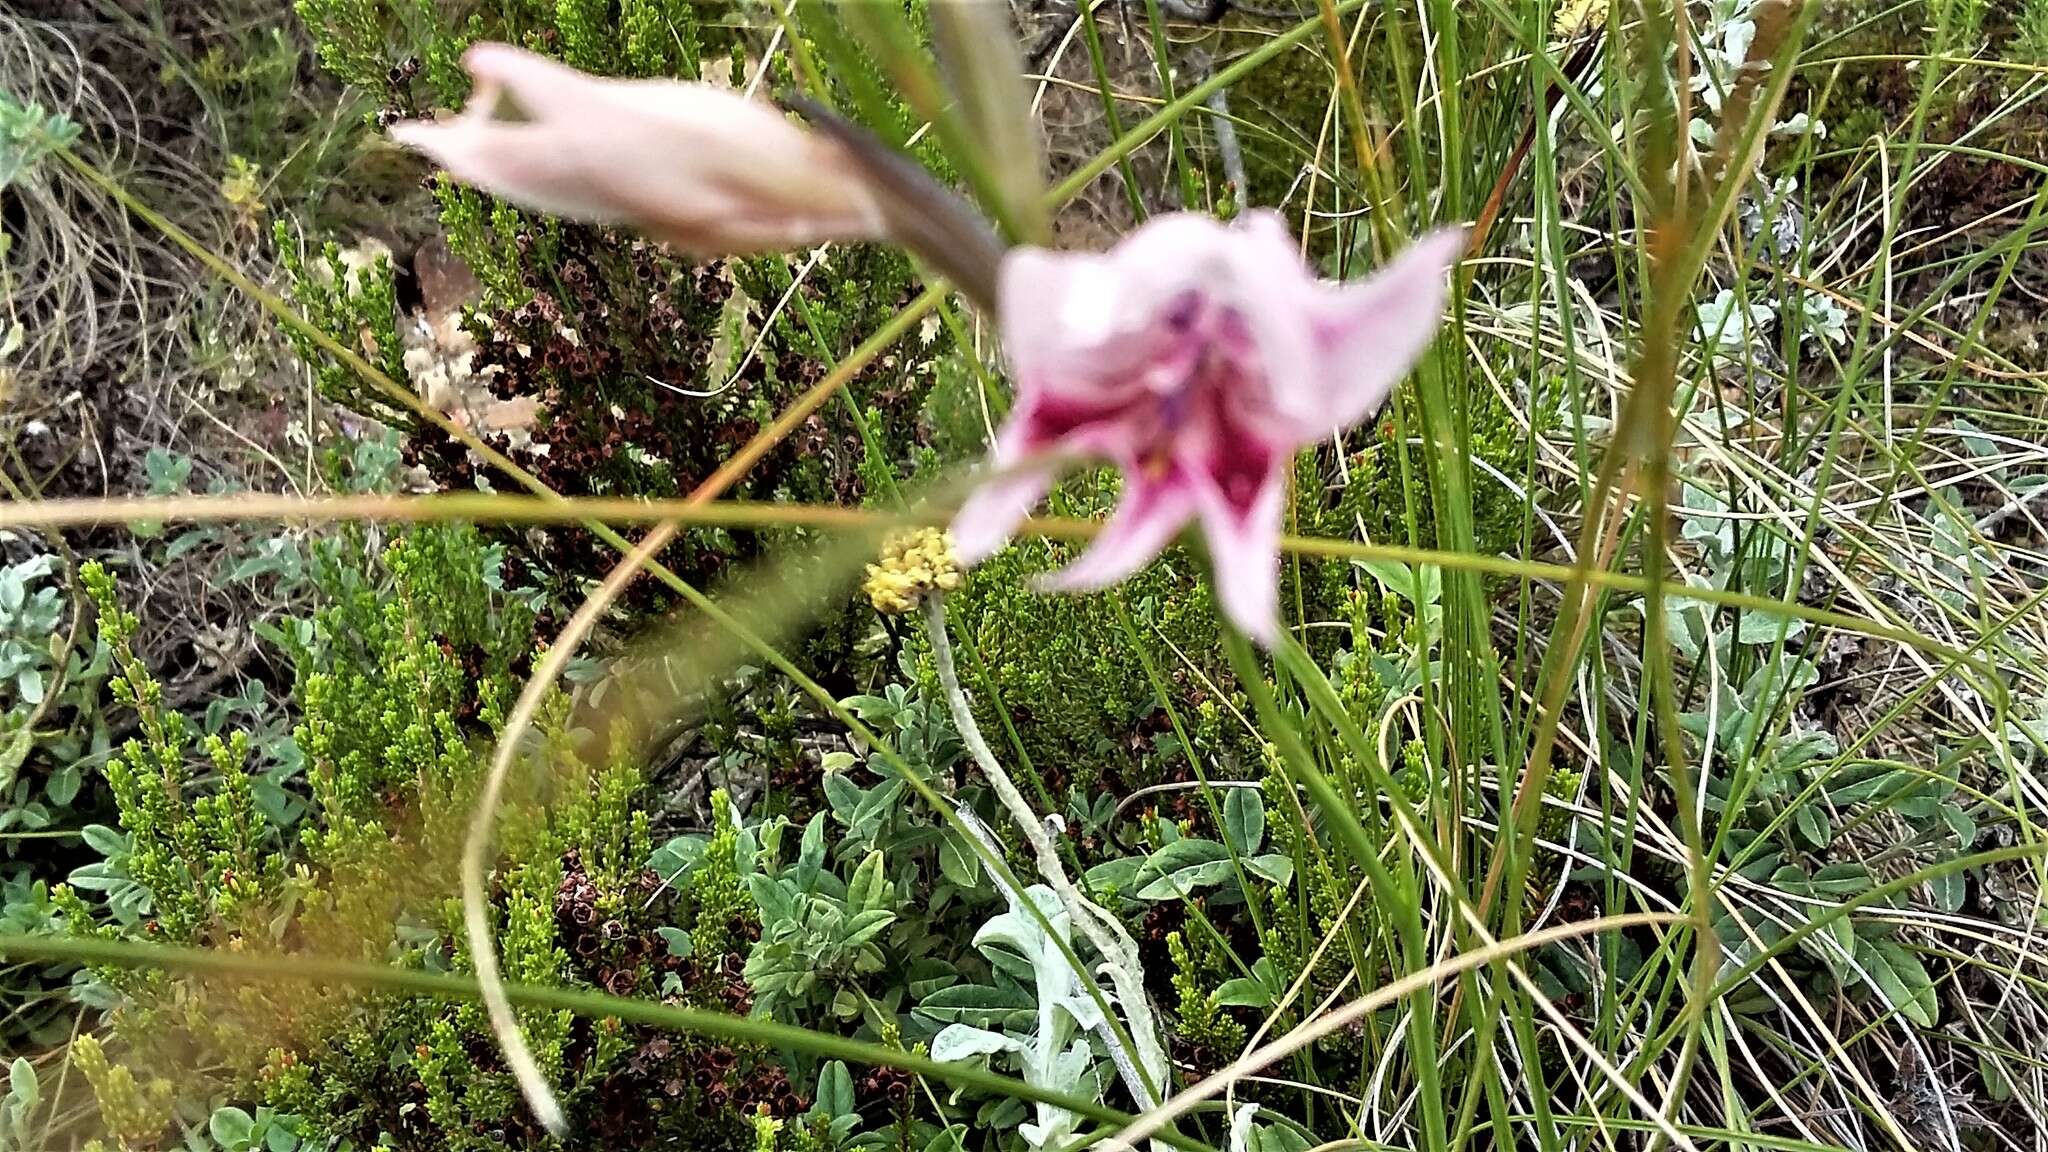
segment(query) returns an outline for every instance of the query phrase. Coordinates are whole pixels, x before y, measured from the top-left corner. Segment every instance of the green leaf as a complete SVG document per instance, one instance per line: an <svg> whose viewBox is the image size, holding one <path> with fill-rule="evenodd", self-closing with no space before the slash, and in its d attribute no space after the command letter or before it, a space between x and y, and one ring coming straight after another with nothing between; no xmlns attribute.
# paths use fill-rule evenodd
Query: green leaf
<svg viewBox="0 0 2048 1152"><path fill-rule="evenodd" d="M947 1063L972 1059L1007 1051L1021 1050L1023 1046L1020 1042L1000 1033L959 1023L947 1025L932 1041L930 1055L935 1060Z"/></svg>
<svg viewBox="0 0 2048 1152"><path fill-rule="evenodd" d="M1384 589L1413 605L1421 605L1423 592L1416 575L1416 570L1405 564L1383 560L1354 560L1355 564L1367 570Z"/></svg>
<svg viewBox="0 0 2048 1152"><path fill-rule="evenodd" d="M1951 803L1944 803L1940 809L1940 815L1957 838L1959 851L1968 851L1973 845L1977 832L1977 822L1963 808Z"/></svg>
<svg viewBox="0 0 2048 1152"><path fill-rule="evenodd" d="M893 779L880 784L866 793L857 808L850 824L851 830L863 834L870 834L899 803L905 787L903 780Z"/></svg>
<svg viewBox="0 0 2048 1152"><path fill-rule="evenodd" d="M922 1152L963 1152L965 1145L966 1125L953 1124L937 1134L923 1146Z"/></svg>
<svg viewBox="0 0 2048 1152"><path fill-rule="evenodd" d="M1937 1021L1939 1005L1934 984L1919 956L1892 939L1873 940L1858 938L1856 949L1856 962L1884 1001L1921 1028L1932 1028Z"/></svg>
<svg viewBox="0 0 2048 1152"><path fill-rule="evenodd" d="M1816 850L1825 848L1833 842L1833 827L1826 813L1818 804L1808 803L1800 807L1795 816L1796 829L1809 847Z"/></svg>
<svg viewBox="0 0 2048 1152"><path fill-rule="evenodd" d="M1908 773L1882 770L1860 779L1854 779L1829 789L1830 800L1837 806L1841 807L1899 795L1909 794L1917 778Z"/></svg>
<svg viewBox="0 0 2048 1152"><path fill-rule="evenodd" d="M682 929L670 926L656 927L656 932L665 942L670 956L681 959L689 959L694 953L694 943L690 933Z"/></svg>
<svg viewBox="0 0 2048 1152"><path fill-rule="evenodd" d="M76 763L64 766L51 774L45 783L45 794L52 805L59 807L68 807L76 797L80 788L81 774Z"/></svg>
<svg viewBox="0 0 2048 1152"><path fill-rule="evenodd" d="M1262 796L1257 788L1230 788L1227 793L1222 808L1225 839L1238 855L1249 855L1257 852L1262 845L1265 831L1266 817Z"/></svg>
<svg viewBox="0 0 2048 1152"><path fill-rule="evenodd" d="M1215 992L1214 1001L1218 1006L1268 1008L1276 1001L1275 991L1271 986L1273 973L1270 961L1262 956L1255 966L1253 975L1226 980Z"/></svg>
<svg viewBox="0 0 2048 1152"><path fill-rule="evenodd" d="M1037 1007L1031 994L1020 987L971 984L958 984L940 990L925 998L916 1006L915 1014L938 1023L967 1023L986 1028L1011 1027L1031 1029Z"/></svg>
<svg viewBox="0 0 2048 1152"><path fill-rule="evenodd" d="M1177 868L1145 885L1136 895L1143 900L1168 900L1189 897L1200 889L1220 883L1235 876L1235 865L1227 858Z"/></svg>
<svg viewBox="0 0 2048 1152"><path fill-rule="evenodd" d="M1225 982L1214 993L1214 1001L1218 1006L1255 1008L1262 1009L1270 1007L1274 1001L1272 994L1257 981L1248 977L1238 977Z"/></svg>
<svg viewBox="0 0 2048 1152"><path fill-rule="evenodd" d="M1089 869L1083 876L1089 889L1100 891L1114 891L1125 894L1129 893L1141 873L1145 872L1148 861L1144 857L1132 856L1108 860Z"/></svg>
<svg viewBox="0 0 2048 1152"><path fill-rule="evenodd" d="M1986 1050L1978 1055L1978 1067L1986 1096L1996 1102L2005 1102L2011 1099L2013 1092L2013 1084L2003 1072L1999 1060Z"/></svg>
<svg viewBox="0 0 2048 1152"><path fill-rule="evenodd" d="M9 1067L9 1099L19 1110L19 1114L25 1116L36 1107L39 1101L39 1082L36 1070L26 1057L16 1057Z"/></svg>
<svg viewBox="0 0 2048 1152"><path fill-rule="evenodd" d="M1282 854L1268 853L1247 858L1244 862L1245 869L1279 887L1286 887L1291 881L1294 870L1293 858Z"/></svg>
<svg viewBox="0 0 2048 1152"><path fill-rule="evenodd" d="M214 1111L208 1120L208 1131L215 1143L232 1152L242 1152L252 1144L254 1136L254 1119L245 1111L235 1106L225 1106Z"/></svg>
<svg viewBox="0 0 2048 1152"><path fill-rule="evenodd" d="M825 855L824 833L826 821L815 816L807 823L800 843L799 856L791 877L798 891L809 892L815 889L819 871L822 867Z"/></svg>
<svg viewBox="0 0 2048 1152"><path fill-rule="evenodd" d="M830 773L823 777L823 790L835 818L850 826L866 793L843 773Z"/></svg>
<svg viewBox="0 0 2048 1152"><path fill-rule="evenodd" d="M897 914L891 909L872 909L858 914L848 921L842 941L843 945L850 948L869 942L895 921Z"/></svg>
<svg viewBox="0 0 2048 1152"><path fill-rule="evenodd" d="M939 845L939 860L941 872L944 877L961 888L971 890L979 887L981 879L981 865L979 857L964 846L958 833L948 829L942 836Z"/></svg>
<svg viewBox="0 0 2048 1152"><path fill-rule="evenodd" d="M123 834L108 826L101 824L88 824L81 829L81 837L87 845L104 857L111 857L126 851L128 847L128 841Z"/></svg>
<svg viewBox="0 0 2048 1152"><path fill-rule="evenodd" d="M1284 1125L1268 1125L1261 1124L1253 1127L1247 1142L1247 1152L1308 1152L1310 1145L1294 1128Z"/></svg>
<svg viewBox="0 0 2048 1152"><path fill-rule="evenodd" d="M1736 632L1736 638L1739 643L1750 645L1774 644L1779 638L1781 633L1788 639L1798 636L1804 629L1803 621L1759 612L1744 612L1739 614Z"/></svg>
<svg viewBox="0 0 2048 1152"><path fill-rule="evenodd" d="M912 961L909 968L907 985L911 997L921 1001L944 989L958 984L961 978L960 973L953 965L938 957L926 956Z"/></svg>
<svg viewBox="0 0 2048 1152"><path fill-rule="evenodd" d="M1146 859L1146 877L1161 875L1189 866L1216 861L1227 861L1231 854L1222 843L1201 838L1185 837L1167 844Z"/></svg>
<svg viewBox="0 0 2048 1152"><path fill-rule="evenodd" d="M898 710L898 706L886 698L869 695L857 695L840 701L842 706L852 711L864 722L872 725L884 723L894 718Z"/></svg>
<svg viewBox="0 0 2048 1152"><path fill-rule="evenodd" d="M846 900L849 910L861 912L883 908L888 899L889 894L884 875L884 856L881 850L875 849L868 854L856 870L849 884Z"/></svg>
<svg viewBox="0 0 2048 1152"><path fill-rule="evenodd" d="M1867 869L1859 863L1847 862L1826 865L1808 877L1796 866L1784 865L1769 877L1773 884L1791 891L1832 899L1846 899L1870 888L1872 881Z"/></svg>
<svg viewBox="0 0 2048 1152"><path fill-rule="evenodd" d="M1141 900L1163 900L1184 898L1199 889L1235 879L1237 874L1227 847L1218 842L1194 838L1185 838L1171 843L1148 858L1131 879L1144 882L1134 895ZM1293 863L1290 858L1275 853L1245 859L1242 864L1249 871L1274 883L1284 885L1292 879Z"/></svg>
<svg viewBox="0 0 2048 1152"><path fill-rule="evenodd" d="M765 927L776 922L786 922L795 919L794 903L790 895L776 879L763 873L756 872L746 877L749 890L761 914Z"/></svg>
<svg viewBox="0 0 2048 1152"><path fill-rule="evenodd" d="M820 1069L813 1111L830 1119L851 1114L856 1110L854 1091L849 1069L843 1061L833 1060Z"/></svg>
<svg viewBox="0 0 2048 1152"><path fill-rule="evenodd" d="M1952 872L1929 880L1930 893L1934 904L1939 911L1950 914L1958 913L1963 908L1967 895L1967 880L1961 872Z"/></svg>

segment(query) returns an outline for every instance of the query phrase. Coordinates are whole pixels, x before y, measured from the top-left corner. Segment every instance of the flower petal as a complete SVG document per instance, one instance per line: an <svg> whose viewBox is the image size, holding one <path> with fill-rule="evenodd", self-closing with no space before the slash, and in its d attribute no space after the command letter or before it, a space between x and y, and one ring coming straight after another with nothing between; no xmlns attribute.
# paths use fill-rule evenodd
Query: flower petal
<svg viewBox="0 0 2048 1152"><path fill-rule="evenodd" d="M1031 248L1014 249L1004 260L999 297L1005 351L1021 387L1054 389L1078 395L1121 395L1135 388L1181 383L1177 373L1191 367L1203 346L1175 322L1191 301L1221 304L1246 313L1260 356L1306 371L1313 366L1313 346L1301 317L1315 284L1276 218L1256 213L1241 227L1189 212L1157 216L1105 254L1063 253Z"/></svg>
<svg viewBox="0 0 2048 1152"><path fill-rule="evenodd" d="M1260 644L1270 647L1277 637L1279 624L1278 604L1279 549L1289 456L1283 453L1271 461L1249 494L1238 483L1223 484L1208 476L1198 477L1192 487L1211 558L1215 597L1225 618Z"/></svg>
<svg viewBox="0 0 2048 1152"><path fill-rule="evenodd" d="M1312 314L1321 363L1318 370L1290 381L1314 401L1308 407L1318 424L1303 426L1304 439L1321 437L1333 429L1354 424L1376 410L1413 367L1435 337L1449 293L1446 274L1456 264L1466 242L1465 229L1445 229L1420 238L1392 262L1360 283L1322 288Z"/></svg>
<svg viewBox="0 0 2048 1152"><path fill-rule="evenodd" d="M482 115L494 114L493 102L480 99L495 96L495 89L502 89L527 119L545 119L553 109L575 106L588 96L593 78L549 57L504 43L478 42L464 52L462 61L478 88L471 102Z"/></svg>
<svg viewBox="0 0 2048 1152"><path fill-rule="evenodd" d="M532 210L584 222L611 223L623 219L619 204L594 191L577 156L548 144L548 133L523 124L498 123L467 115L442 123L419 121L394 125L389 131L394 142L428 155L457 181L500 194Z"/></svg>
<svg viewBox="0 0 2048 1152"><path fill-rule="evenodd" d="M954 554L962 565L972 565L998 551L1009 539L1017 526L1043 498L1053 483L1054 475L1050 467L1027 467L986 479L965 502L953 520L949 529Z"/></svg>
<svg viewBox="0 0 2048 1152"><path fill-rule="evenodd" d="M1256 210L1227 225L1206 216L1187 214L1157 217L1116 249L1127 280L1148 282L1147 292L1162 302L1193 293L1227 319L1222 331L1204 334L1253 368L1240 382L1232 403L1245 413L1274 412L1289 435L1301 424L1321 418L1315 395L1302 395L1302 383L1314 379L1321 363L1311 324L1307 322L1321 288L1277 213Z"/></svg>
<svg viewBox="0 0 2048 1152"><path fill-rule="evenodd" d="M1085 554L1067 567L1039 579L1041 589L1086 592L1116 584L1146 566L1178 533L1195 511L1195 495L1185 475L1174 470L1159 478L1143 478L1134 473L1126 473L1123 493L1116 510Z"/></svg>
<svg viewBox="0 0 2048 1152"><path fill-rule="evenodd" d="M1063 253L1034 248L1014 248L1005 256L999 273L998 302L1004 351L1021 392L1053 391L1097 401L1132 390L1132 375L1156 349L1149 330L1151 311L1142 304L1142 285L1127 283L1120 263L1112 257L1085 253Z"/></svg>

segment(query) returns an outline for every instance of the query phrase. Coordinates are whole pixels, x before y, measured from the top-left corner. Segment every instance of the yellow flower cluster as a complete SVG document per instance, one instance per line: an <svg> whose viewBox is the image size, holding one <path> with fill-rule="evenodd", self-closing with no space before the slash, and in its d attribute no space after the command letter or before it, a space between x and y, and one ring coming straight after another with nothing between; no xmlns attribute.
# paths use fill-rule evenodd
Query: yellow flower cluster
<svg viewBox="0 0 2048 1152"><path fill-rule="evenodd" d="M885 615L905 614L915 609L925 593L934 590L949 591L960 587L962 577L945 531L927 527L894 533L885 539L878 563L868 565L863 589L876 611Z"/></svg>
<svg viewBox="0 0 2048 1152"><path fill-rule="evenodd" d="M1605 24L1607 19L1608 5L1607 0L1564 0L1556 10L1553 32L1558 38L1568 38Z"/></svg>

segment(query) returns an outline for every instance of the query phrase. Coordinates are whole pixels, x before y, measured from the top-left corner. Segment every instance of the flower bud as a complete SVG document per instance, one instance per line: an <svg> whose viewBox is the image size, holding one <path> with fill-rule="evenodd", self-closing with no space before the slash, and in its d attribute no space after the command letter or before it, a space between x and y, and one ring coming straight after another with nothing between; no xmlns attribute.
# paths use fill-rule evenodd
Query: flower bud
<svg viewBox="0 0 2048 1152"><path fill-rule="evenodd" d="M427 154L459 180L530 209L587 222L628 224L698 255L735 254L882 238L885 223L874 193L842 144L792 121L774 106L707 83L600 79L507 44L478 44L464 58L477 86L466 109L449 119L400 123L389 130L394 141Z"/></svg>

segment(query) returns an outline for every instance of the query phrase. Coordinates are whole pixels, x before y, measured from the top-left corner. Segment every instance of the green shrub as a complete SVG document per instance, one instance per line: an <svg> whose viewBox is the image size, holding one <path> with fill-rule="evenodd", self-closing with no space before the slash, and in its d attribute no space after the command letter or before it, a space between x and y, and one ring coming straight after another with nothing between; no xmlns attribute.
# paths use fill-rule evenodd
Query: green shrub
<svg viewBox="0 0 2048 1152"><path fill-rule="evenodd" d="M283 966L298 952L460 972L470 969L451 881L476 787L534 646L532 613L495 586L496 556L471 529L426 527L379 546L358 533L326 542L315 555L323 608L277 629L294 663L309 815L291 836L257 805L244 736L208 737L198 762L189 721L163 706L160 687L127 646L134 624L104 569L83 572L117 662L114 693L140 716L140 732L108 765L121 823L94 836L110 853L55 896L75 931L274 955ZM111 1059L93 1079L111 1135L142 1148L190 1104L223 1095L317 1121L322 1134L371 1145L483 1148L543 1141L500 1063L481 1007L287 983L226 986L152 971L105 969L91 973L92 998L111 1006L104 1035ZM526 781L503 815L492 908L508 980L593 987L621 995L678 995L731 1010L748 996L720 954L700 962L677 956L661 931L674 923L746 925L731 885L663 886L646 866L653 854L643 775L626 753L591 748L569 728L565 697L545 705L533 735L548 777ZM537 1051L585 1131L626 1142L663 1137L707 1147L751 1148L755 1107L793 1116L799 1103L780 1067L764 1057L562 1013L528 1012L522 1018ZM175 1101L156 1085L177 1082Z"/></svg>

